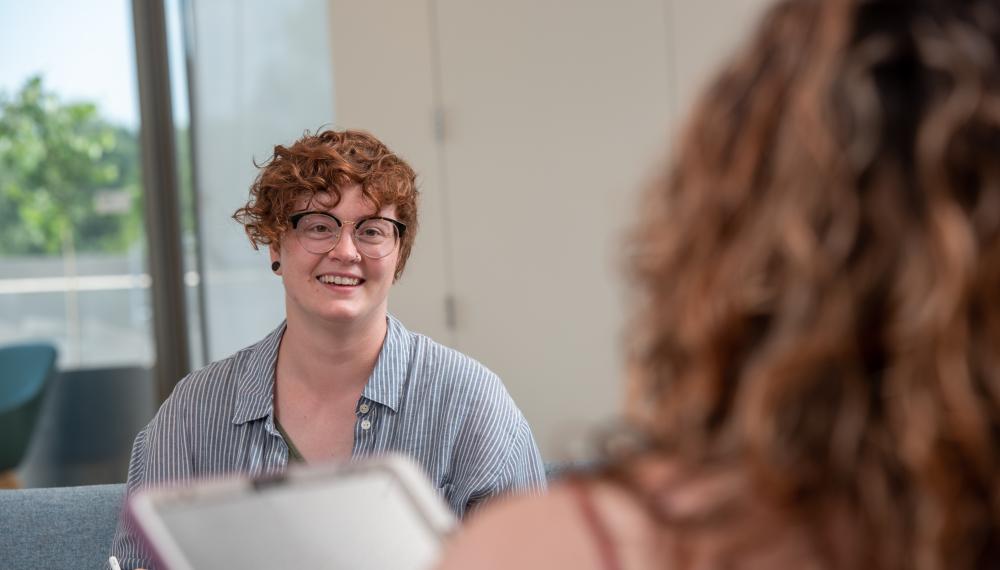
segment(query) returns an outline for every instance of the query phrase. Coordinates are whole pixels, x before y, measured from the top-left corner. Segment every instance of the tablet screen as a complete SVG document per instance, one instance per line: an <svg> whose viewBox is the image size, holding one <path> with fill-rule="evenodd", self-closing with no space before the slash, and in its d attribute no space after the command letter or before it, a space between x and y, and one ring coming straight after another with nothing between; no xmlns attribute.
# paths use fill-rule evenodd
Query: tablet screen
<svg viewBox="0 0 1000 570"><path fill-rule="evenodd" d="M325 568L428 568L436 562L443 536L440 512L427 513L427 489L414 493L411 482L392 470L384 469L355 469L329 477L316 477L299 480L292 478L263 483L248 482L241 488L222 491L181 492L174 496L168 492L151 502L159 525L141 525L156 550L163 537L155 536L165 532L192 569L230 567L250 570L292 567ZM443 505L434 504L432 508L442 510L450 517ZM430 497L440 502L431 489ZM417 480L428 488L429 483Z"/></svg>

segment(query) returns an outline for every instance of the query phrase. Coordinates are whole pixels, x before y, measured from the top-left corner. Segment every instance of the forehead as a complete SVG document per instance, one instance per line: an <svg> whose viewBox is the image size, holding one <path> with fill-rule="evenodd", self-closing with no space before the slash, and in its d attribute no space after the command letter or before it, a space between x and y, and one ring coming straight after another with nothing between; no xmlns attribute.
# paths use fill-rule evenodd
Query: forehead
<svg viewBox="0 0 1000 570"><path fill-rule="evenodd" d="M338 191L322 192L311 195L303 194L294 200L292 211L297 212L311 210L324 211L348 219L372 215L395 215L396 209L394 204L384 205L376 211L375 204L364 196L359 185L354 185Z"/></svg>

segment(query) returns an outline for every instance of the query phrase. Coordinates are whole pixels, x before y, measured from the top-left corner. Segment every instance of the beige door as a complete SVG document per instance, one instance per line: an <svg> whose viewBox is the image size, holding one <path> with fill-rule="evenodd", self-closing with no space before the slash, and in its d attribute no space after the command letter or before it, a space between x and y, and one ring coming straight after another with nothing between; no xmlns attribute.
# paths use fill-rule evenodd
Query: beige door
<svg viewBox="0 0 1000 570"><path fill-rule="evenodd" d="M483 0L374 0L366 2L331 1L331 30L338 125L368 127L402 152L423 176L422 229L408 273L394 291L391 307L411 327L459 348L499 373L532 424L546 458L558 459L599 421L617 413L621 390L621 334L625 325L622 248L623 230L638 210L638 190L665 155L674 124L719 59L731 50L748 28L764 0L491 1ZM451 298L453 314L444 309Z"/></svg>

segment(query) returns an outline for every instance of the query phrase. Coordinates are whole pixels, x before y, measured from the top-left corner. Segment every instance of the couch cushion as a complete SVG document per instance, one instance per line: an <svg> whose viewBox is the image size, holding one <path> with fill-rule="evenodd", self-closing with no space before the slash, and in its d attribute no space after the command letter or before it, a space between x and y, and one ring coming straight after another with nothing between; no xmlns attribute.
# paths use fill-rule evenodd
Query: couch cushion
<svg viewBox="0 0 1000 570"><path fill-rule="evenodd" d="M12 490L0 490L0 560L4 568L44 568L48 570L106 568L109 549L124 495L125 486L121 484Z"/></svg>

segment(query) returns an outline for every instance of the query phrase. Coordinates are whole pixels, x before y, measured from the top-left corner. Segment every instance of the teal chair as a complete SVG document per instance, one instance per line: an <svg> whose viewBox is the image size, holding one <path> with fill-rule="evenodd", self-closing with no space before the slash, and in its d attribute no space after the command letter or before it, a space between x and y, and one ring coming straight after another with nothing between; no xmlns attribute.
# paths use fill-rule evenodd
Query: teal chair
<svg viewBox="0 0 1000 570"><path fill-rule="evenodd" d="M52 345L43 343L25 343L0 347L0 473L17 467L23 459L37 421L46 387L55 370L56 350Z"/></svg>

